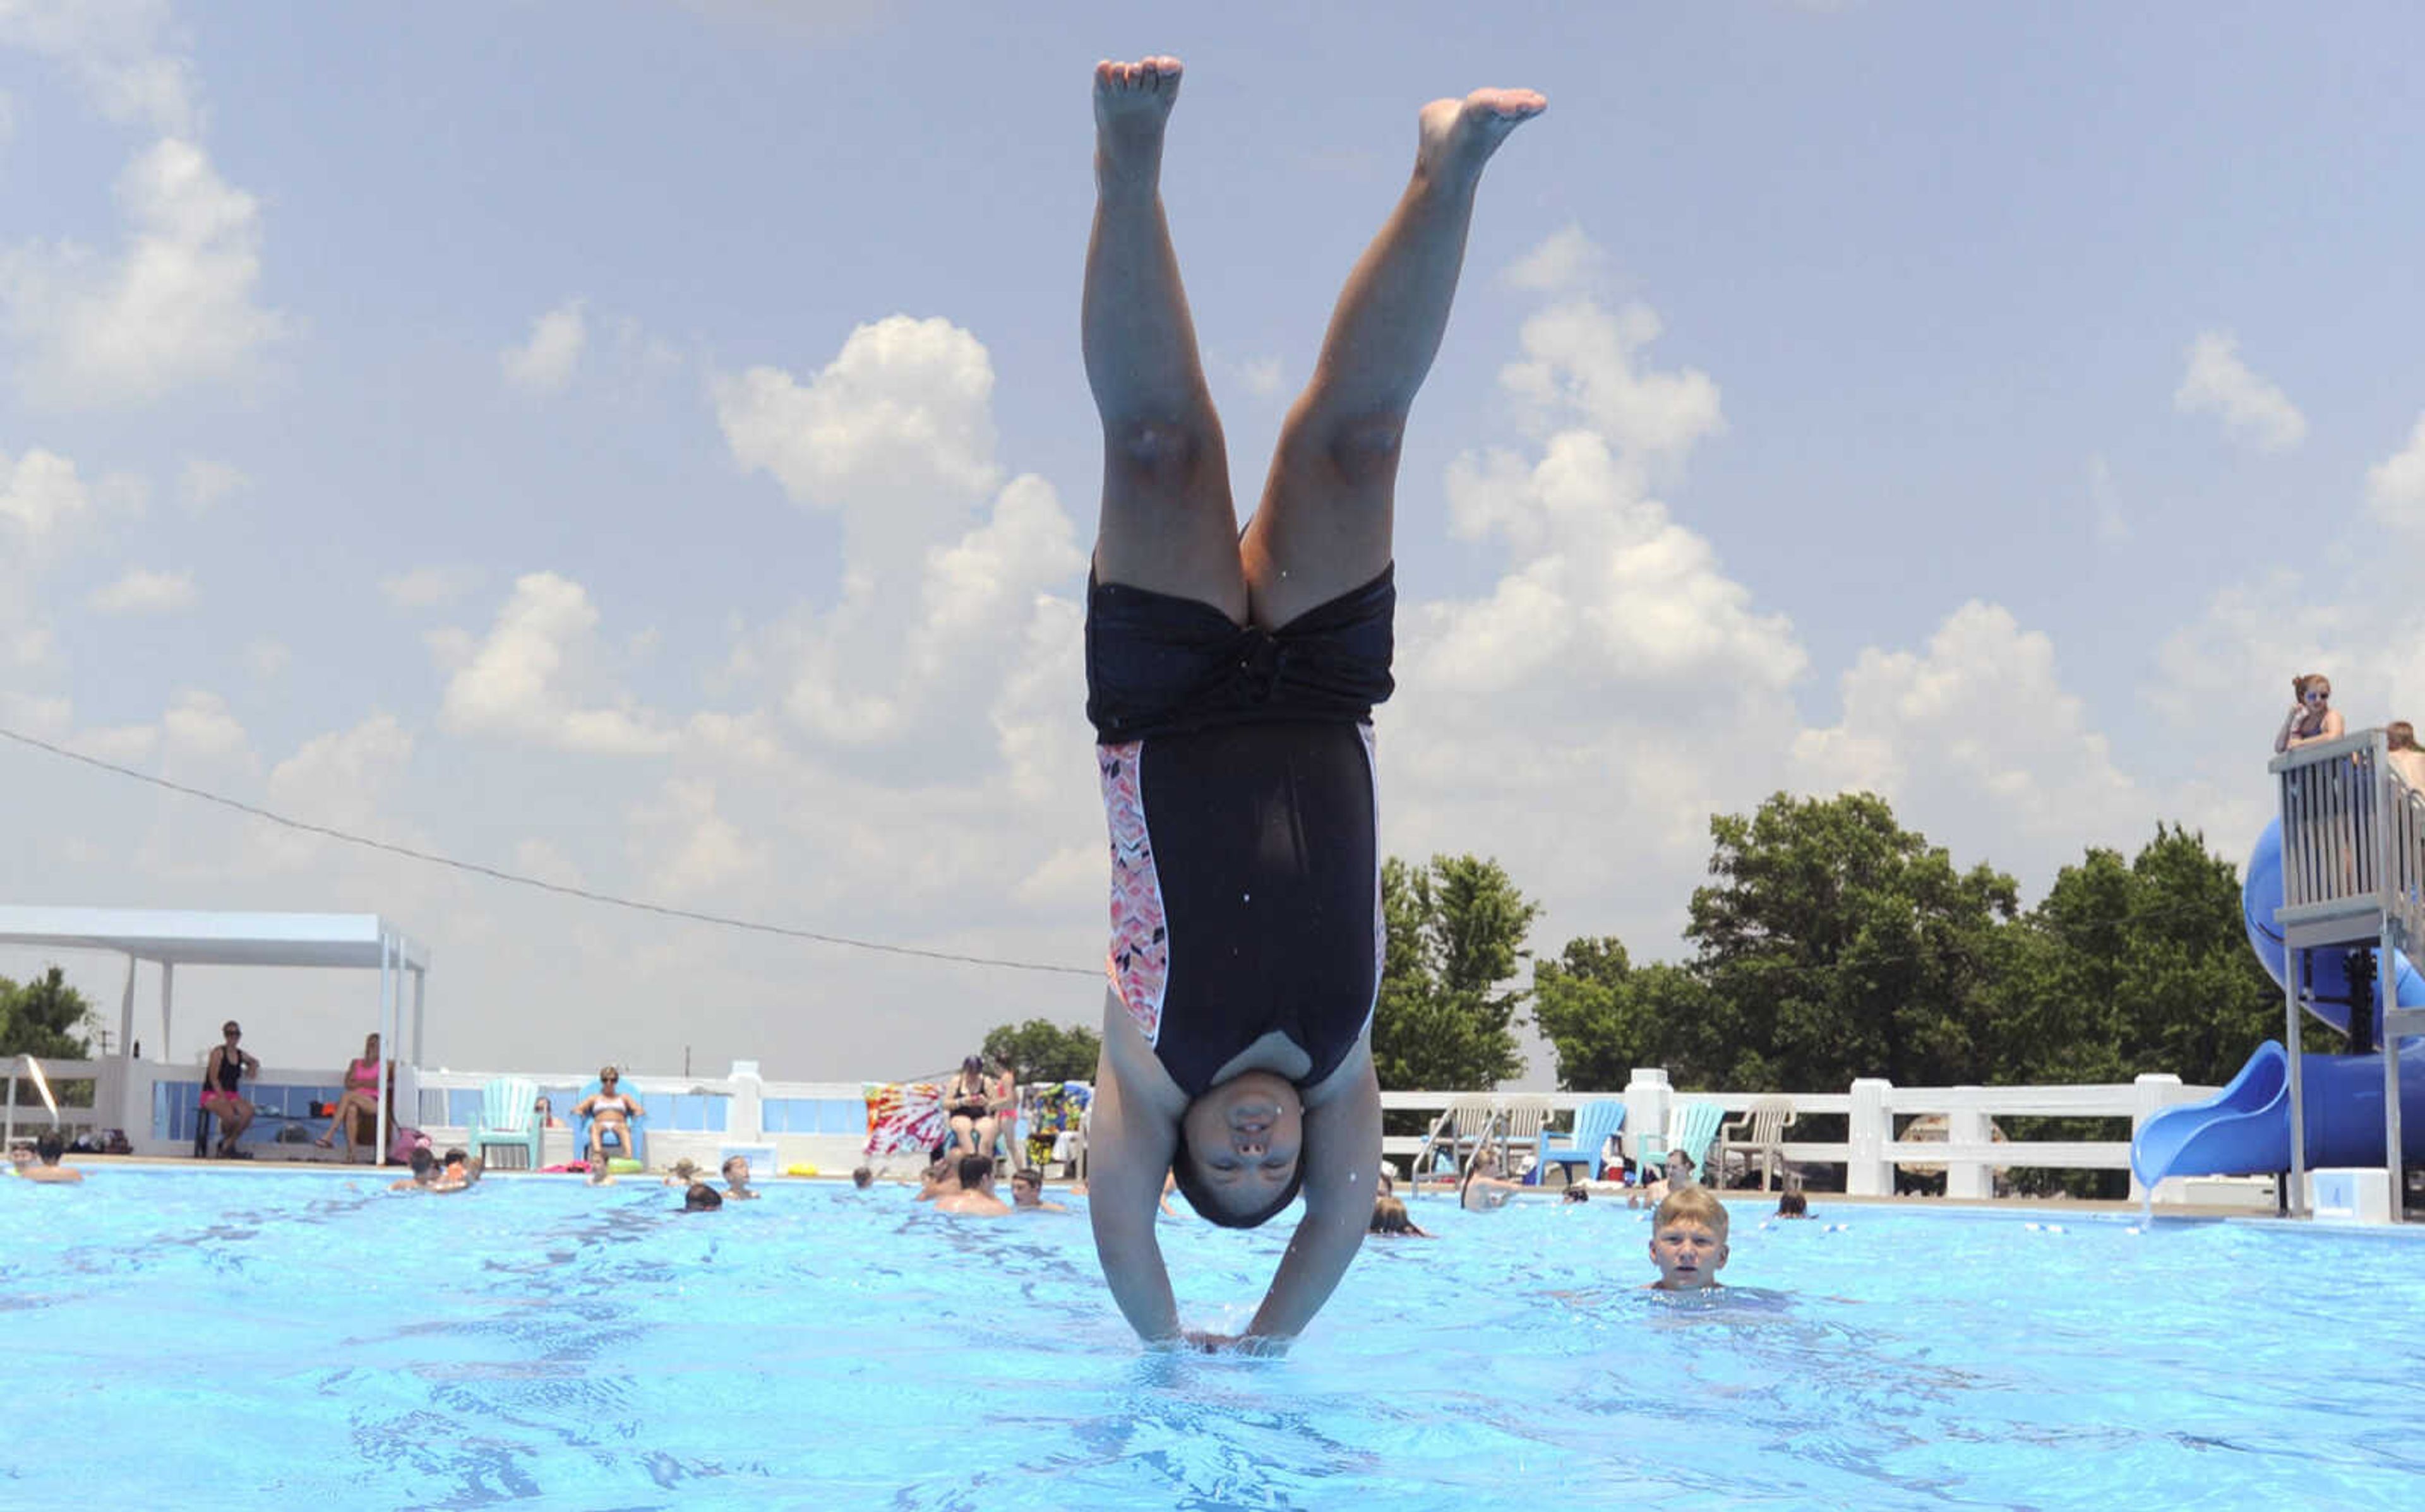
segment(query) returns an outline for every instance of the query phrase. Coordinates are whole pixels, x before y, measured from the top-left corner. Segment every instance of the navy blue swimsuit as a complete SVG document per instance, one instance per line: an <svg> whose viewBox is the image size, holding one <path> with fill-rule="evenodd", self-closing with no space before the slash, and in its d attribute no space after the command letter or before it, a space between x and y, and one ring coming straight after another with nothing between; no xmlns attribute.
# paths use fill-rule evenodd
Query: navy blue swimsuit
<svg viewBox="0 0 2425 1512"><path fill-rule="evenodd" d="M1368 1027L1379 982L1383 935L1370 708L1389 695L1394 586L1389 572L1272 631L1237 625L1212 605L1119 584L1090 584L1087 630L1088 713L1099 734L1099 762L1112 846L1112 935L1107 965L1113 986L1173 1079L1192 1099L1242 1050L1276 1029L1304 1050L1312 1064L1298 1086L1323 1081L1353 1052Z"/></svg>

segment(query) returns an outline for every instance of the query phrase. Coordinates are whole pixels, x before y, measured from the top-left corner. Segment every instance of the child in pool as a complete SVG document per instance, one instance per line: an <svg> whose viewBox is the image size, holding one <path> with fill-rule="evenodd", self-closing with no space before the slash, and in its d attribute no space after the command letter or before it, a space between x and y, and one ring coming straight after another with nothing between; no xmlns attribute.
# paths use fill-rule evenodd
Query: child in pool
<svg viewBox="0 0 2425 1512"><path fill-rule="evenodd" d="M1369 1225L1369 1233L1388 1236L1406 1236L1429 1238L1434 1236L1413 1222L1403 1201L1392 1197L1381 1197L1376 1200Z"/></svg>
<svg viewBox="0 0 2425 1512"><path fill-rule="evenodd" d="M1727 1260L1728 1216L1722 1202L1703 1186L1687 1186L1665 1197L1654 1214L1647 1253L1660 1271L1660 1279L1646 1288L1665 1291L1716 1290L1724 1285L1716 1278Z"/></svg>

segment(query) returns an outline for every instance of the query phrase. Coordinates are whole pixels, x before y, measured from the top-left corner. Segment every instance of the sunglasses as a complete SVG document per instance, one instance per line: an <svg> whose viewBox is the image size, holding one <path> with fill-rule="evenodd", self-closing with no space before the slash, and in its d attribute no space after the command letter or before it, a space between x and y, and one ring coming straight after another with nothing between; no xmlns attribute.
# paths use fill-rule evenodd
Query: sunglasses
<svg viewBox="0 0 2425 1512"><path fill-rule="evenodd" d="M2304 695L2306 701L2315 702L2328 701L2330 694L2329 690L2324 692L2311 692Z"/></svg>
<svg viewBox="0 0 2425 1512"><path fill-rule="evenodd" d="M223 1036L227 1038L240 1038L242 1030L231 1027L223 1030Z"/></svg>
<svg viewBox="0 0 2425 1512"><path fill-rule="evenodd" d="M602 1084L610 1085L618 1083L618 1078L615 1076L607 1076L601 1078Z"/></svg>

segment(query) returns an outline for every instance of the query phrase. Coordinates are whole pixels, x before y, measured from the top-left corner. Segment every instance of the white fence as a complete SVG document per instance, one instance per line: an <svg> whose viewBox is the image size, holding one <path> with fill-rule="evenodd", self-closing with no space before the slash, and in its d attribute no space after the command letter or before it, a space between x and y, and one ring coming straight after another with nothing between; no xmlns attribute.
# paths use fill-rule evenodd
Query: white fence
<svg viewBox="0 0 2425 1512"><path fill-rule="evenodd" d="M1791 1166L1843 1169L1845 1193L1864 1197L1893 1194L1897 1167L1943 1167L1951 1198L1987 1198L1999 1170L2036 1168L2128 1170L2129 1139L1999 1141L1993 1121L2006 1117L2128 1118L2132 1135L2160 1108L2210 1095L2213 1089L2185 1086L2172 1075L2142 1075L2132 1083L2076 1086L1903 1088L1879 1079L1857 1079L1845 1092L1678 1092L1660 1068L1637 1069L1622 1092L1495 1093L1502 1105L1525 1104L1554 1115L1614 1095L1628 1106L1621 1139L1628 1158L1642 1159L1647 1139L1662 1145L1683 1104L1710 1104L1735 1117L1770 1098L1790 1101L1798 1119L1835 1114L1849 1121L1842 1142L1786 1138L1776 1151ZM645 1127L651 1165L662 1168L684 1156L710 1166L734 1146L763 1152L777 1169L808 1165L831 1173L858 1164L866 1136L863 1115L845 1116L842 1105L863 1109L862 1082L767 1082L745 1060L723 1077L626 1076L624 1086L651 1111ZM53 1085L90 1079L96 1089L89 1106L61 1107L70 1130L123 1126L140 1154L180 1154L188 1143L154 1129L155 1083L200 1080L198 1069L110 1058L44 1063ZM474 1093L500 1073L404 1070L399 1079L400 1107L441 1144L461 1140L466 1131L445 1112L457 1093ZM11 1058L4 1108L8 1138L27 1137L49 1118ZM1402 1090L1382 1093L1384 1110L1437 1116L1469 1092ZM340 1073L271 1069L260 1078L263 1088L316 1086L340 1081ZM577 1156L570 1127L546 1132L541 1164ZM793 1125L807 1104L831 1109L837 1126L808 1131ZM1928 1114L1946 1120L1942 1140L1911 1139L1908 1121ZM577 1089L591 1078L577 1072L555 1074L519 1073L547 1089ZM1386 1138L1384 1154L1403 1163L1421 1149L1421 1135ZM684 1128L673 1114L684 1099L700 1099L701 1127ZM2176 1183L2165 1182L2156 1198L2166 1202L2181 1195ZM570 1103L559 1101L553 1111L564 1119ZM284 1152L307 1159L308 1145Z"/></svg>
<svg viewBox="0 0 2425 1512"><path fill-rule="evenodd" d="M846 1172L862 1160L865 1138L864 1083L766 1081L756 1073L756 1062L741 1061L723 1077L683 1077L626 1074L620 1085L648 1110L642 1124L650 1167L662 1170L685 1157L707 1169L718 1165L726 1152L743 1147L762 1154L776 1170L811 1166L822 1173ZM460 1141L467 1131L444 1112L456 1093L474 1093L502 1073L422 1072L416 1123L440 1145ZM779 1114L787 1108L846 1104L858 1111L854 1121L830 1129L796 1130ZM547 1129L542 1137L542 1165L579 1157L571 1127ZM593 1079L584 1072L556 1074L515 1072L547 1089L577 1089ZM695 1098L702 1125L717 1122L722 1127L683 1127L681 1116ZM553 1097L553 1115L569 1124L571 1099L559 1093Z"/></svg>
<svg viewBox="0 0 2425 1512"><path fill-rule="evenodd" d="M1784 1139L1777 1152L1790 1166L1843 1167L1848 1196L1884 1196L1896 1191L1896 1167L1943 1167L1949 1198L1993 1197L1997 1170L2028 1168L2128 1170L2130 1139L1999 1141L1993 1122L1999 1117L2128 1118L2133 1138L2145 1120L2164 1107L2211 1095L2213 1089L2185 1086L2173 1075L2141 1075L2133 1083L2071 1086L1899 1088L1882 1079L1859 1079L1843 1093L1679 1092L1670 1086L1663 1069L1637 1068L1623 1093L1499 1093L1504 1106L1527 1100L1562 1113L1616 1094L1628 1106L1621 1138L1627 1158L1640 1160L1649 1139L1663 1142L1682 1104L1712 1104L1730 1116L1745 1114L1754 1104L1778 1098L1791 1104L1797 1118L1837 1114L1849 1120L1844 1142ZM1469 1092L1393 1091L1382 1093L1383 1109L1437 1115ZM1947 1136L1939 1141L1898 1138L1898 1124L1927 1114L1944 1117ZM1385 1154L1401 1160L1418 1154L1425 1141L1419 1136L1392 1136L1384 1140ZM2156 1194L2159 1201L2176 1200L2180 1188L2168 1180ZM2134 1177L2129 1190L2133 1201L2144 1195Z"/></svg>

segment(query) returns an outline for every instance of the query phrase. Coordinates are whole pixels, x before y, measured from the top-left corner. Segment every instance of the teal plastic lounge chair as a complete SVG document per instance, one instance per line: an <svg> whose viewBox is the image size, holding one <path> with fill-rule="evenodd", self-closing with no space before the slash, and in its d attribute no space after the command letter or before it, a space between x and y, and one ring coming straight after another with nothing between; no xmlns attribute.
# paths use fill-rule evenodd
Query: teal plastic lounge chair
<svg viewBox="0 0 2425 1512"><path fill-rule="evenodd" d="M1724 1119L1724 1110L1718 1104L1704 1102L1686 1102L1677 1106L1670 1114L1671 1130L1668 1144L1669 1151L1681 1151L1691 1158L1695 1177L1707 1184L1706 1165L1708 1154Z"/></svg>
<svg viewBox="0 0 2425 1512"><path fill-rule="evenodd" d="M1535 1171L1544 1171L1551 1162L1565 1167L1582 1163L1590 1168L1590 1179L1600 1179L1606 1166L1602 1154L1609 1138L1622 1129L1627 1106L1620 1099L1599 1099L1584 1104L1577 1112L1573 1133L1560 1139L1545 1129L1537 1136Z"/></svg>
<svg viewBox="0 0 2425 1512"><path fill-rule="evenodd" d="M520 1150L520 1160L501 1163L500 1169L537 1170L540 1164L543 1125L535 1108L539 1090L531 1079L508 1076L492 1079L482 1088L482 1107L468 1132L467 1150L473 1159L488 1164L490 1146Z"/></svg>
<svg viewBox="0 0 2425 1512"><path fill-rule="evenodd" d="M645 1114L641 1119L626 1121L619 1131L609 1130L606 1136L611 1158L620 1155L646 1162L646 1133L642 1125L645 1122ZM587 1115L571 1119L575 1136L575 1159L586 1159L589 1146L589 1128L592 1121ZM602 1090L602 1083L592 1077L574 1099L575 1107ZM616 1139L618 1132L625 1137L620 1142ZM618 1142L628 1144L628 1148L617 1148Z"/></svg>

